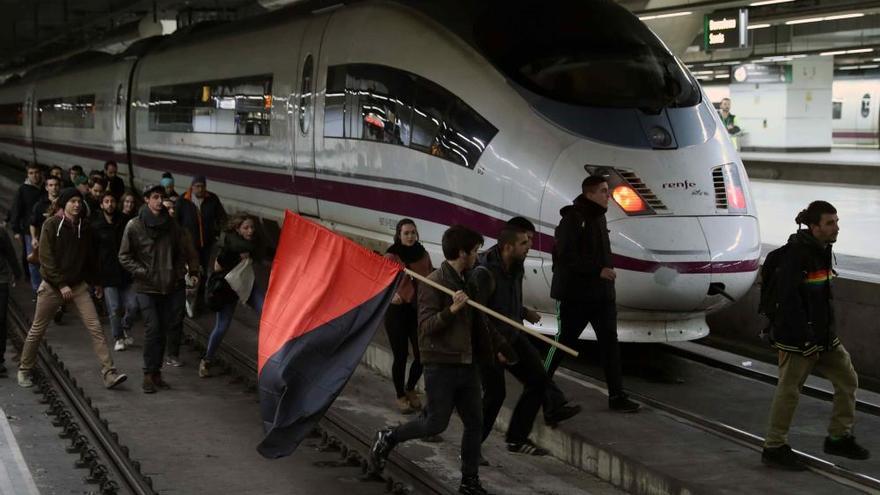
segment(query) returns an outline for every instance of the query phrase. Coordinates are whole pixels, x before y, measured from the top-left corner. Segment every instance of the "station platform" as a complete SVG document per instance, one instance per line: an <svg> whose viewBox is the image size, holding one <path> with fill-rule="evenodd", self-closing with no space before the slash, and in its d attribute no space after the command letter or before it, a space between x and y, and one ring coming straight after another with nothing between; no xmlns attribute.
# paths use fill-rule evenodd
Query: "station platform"
<svg viewBox="0 0 880 495"><path fill-rule="evenodd" d="M861 148L833 148L828 152L787 152L743 151L739 154L751 179L765 179L799 181L870 185L880 185L880 150Z"/></svg>
<svg viewBox="0 0 880 495"><path fill-rule="evenodd" d="M0 407L0 495L40 495L30 469L25 460L15 434L10 424L6 411Z"/></svg>

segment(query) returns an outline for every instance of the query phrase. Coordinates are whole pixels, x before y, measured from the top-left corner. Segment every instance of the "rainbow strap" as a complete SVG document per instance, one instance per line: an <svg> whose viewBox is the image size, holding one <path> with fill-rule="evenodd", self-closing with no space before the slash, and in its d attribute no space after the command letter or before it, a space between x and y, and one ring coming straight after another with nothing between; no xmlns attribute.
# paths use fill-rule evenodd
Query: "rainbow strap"
<svg viewBox="0 0 880 495"><path fill-rule="evenodd" d="M828 269L824 269L806 273L804 283L810 285L821 285L826 283L833 278L833 274L832 270Z"/></svg>

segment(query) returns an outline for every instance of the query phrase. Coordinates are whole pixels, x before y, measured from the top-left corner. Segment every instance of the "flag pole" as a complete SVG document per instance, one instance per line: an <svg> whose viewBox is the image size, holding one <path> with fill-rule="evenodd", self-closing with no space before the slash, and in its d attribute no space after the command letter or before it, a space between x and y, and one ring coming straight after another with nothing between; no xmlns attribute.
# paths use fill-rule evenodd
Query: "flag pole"
<svg viewBox="0 0 880 495"><path fill-rule="evenodd" d="M515 321L481 304L469 299L467 304L519 330L527 333L575 357L578 357L578 352L569 347L554 340L536 331L525 326L520 322ZM451 296L456 292L448 288L423 276L408 268L404 268L406 273L416 279L426 284Z"/></svg>

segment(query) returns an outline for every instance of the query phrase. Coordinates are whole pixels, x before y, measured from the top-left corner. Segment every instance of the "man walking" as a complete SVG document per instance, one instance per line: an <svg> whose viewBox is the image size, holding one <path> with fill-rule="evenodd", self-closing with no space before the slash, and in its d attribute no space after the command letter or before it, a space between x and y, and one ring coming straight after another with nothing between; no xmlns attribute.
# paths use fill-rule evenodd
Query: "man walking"
<svg viewBox="0 0 880 495"><path fill-rule="evenodd" d="M777 256L778 264L771 261L771 252L762 270L770 270L770 274L763 274L762 303L766 292L773 301L762 309L771 321L771 341L778 351L779 378L770 413L769 426L762 454L762 462L768 466L790 470L806 470L805 466L787 443L787 434L797 406L802 385L813 370L818 370L832 383L834 390L832 415L824 445L824 453L859 460L869 459L870 452L858 444L852 434L855 416L855 393L858 387L858 378L848 354L836 335L832 298L832 245L836 242L839 231L837 211L829 202L815 201L797 215L796 222L807 227L793 234Z"/></svg>
<svg viewBox="0 0 880 495"><path fill-rule="evenodd" d="M206 176L195 176L192 181L190 189L178 198L176 212L179 223L188 231L198 254L202 272L207 274L210 270L209 264L213 248L226 221L226 213L218 196L206 189ZM187 312L190 317L194 316L199 298L194 301L187 301ZM200 295L203 287L198 285Z"/></svg>
<svg viewBox="0 0 880 495"><path fill-rule="evenodd" d="M23 347L18 375L18 384L23 387L33 387L32 374L39 345L50 322L62 302L73 302L91 336L94 351L101 363L101 371L105 387L113 388L127 379L126 375L117 373L93 302L88 292L86 280L94 271L94 258L91 254L92 244L91 233L82 216L83 202L82 194L74 189L64 189L57 200L59 211L44 222L40 238L39 252L42 281L38 291L34 318Z"/></svg>
<svg viewBox="0 0 880 495"><path fill-rule="evenodd" d="M418 295L419 347L424 368L427 397L426 411L418 418L396 428L387 428L378 432L370 453L370 469L377 474L381 472L389 454L399 442L441 434L446 428L453 410L457 410L464 425L461 450L462 479L459 492L466 494L486 494L478 478L482 425L482 411L480 393L479 365L497 358L501 363L516 362L515 354L501 335L487 325L485 316L467 304L468 298L465 292L467 272L475 265L478 248L484 243L481 235L463 226L456 225L449 228L442 237L442 249L446 260L428 278L456 292L453 297L426 284L420 284Z"/></svg>
<svg viewBox="0 0 880 495"><path fill-rule="evenodd" d="M514 349L519 359L516 364L504 366L493 361L482 365L480 370L483 388L483 441L489 436L505 399L506 391L504 372L505 368L523 384L523 390L511 416L506 436L507 447L510 452L534 455L547 455L547 451L533 443L529 438L535 418L545 400L552 383L544 369L538 351L523 332L495 319L490 319L489 324L495 327ZM524 307L522 301L522 284L524 273L524 262L531 246L529 231L509 222L498 235L498 244L478 255L478 266L471 274L469 285L474 288L475 297L492 309L516 321L527 320L535 324L540 318L535 311ZM573 416L580 411L580 407L565 405L563 398L557 409L545 412L545 416L557 423Z"/></svg>
<svg viewBox="0 0 880 495"><path fill-rule="evenodd" d="M7 221L12 229L15 239L22 245L22 258L21 262L24 269L30 276L32 281L39 279L38 268L29 264L26 260L33 250L35 245L29 231L29 223L34 206L44 196L42 170L35 162L27 165L27 176L24 183L20 185L13 197L13 201L7 216ZM35 295L39 283L33 290Z"/></svg>
<svg viewBox="0 0 880 495"><path fill-rule="evenodd" d="M562 218L555 232L555 246L553 252L553 275L551 285L551 296L559 302L560 327L556 337L557 341L569 346L573 346L587 325L591 324L596 334L609 395L609 408L619 412L637 412L641 406L630 400L624 392L622 381L619 344L617 338L617 321L615 283L616 273L612 265L610 243L605 216L610 198L608 184L605 178L600 176L589 176L582 183L582 194L560 211ZM552 378L561 361L563 355L551 347L545 360L548 373Z"/></svg>
<svg viewBox="0 0 880 495"><path fill-rule="evenodd" d="M150 185L144 191L145 206L125 227L119 253L119 262L133 276L137 302L145 320L144 365L144 379L142 388L144 393L155 393L158 388L171 388L162 378L161 371L168 333L182 317L185 293L184 279L189 266L189 275L198 280L198 262L192 249L186 245L187 237L178 223L169 216L162 203L165 189L160 185Z"/></svg>

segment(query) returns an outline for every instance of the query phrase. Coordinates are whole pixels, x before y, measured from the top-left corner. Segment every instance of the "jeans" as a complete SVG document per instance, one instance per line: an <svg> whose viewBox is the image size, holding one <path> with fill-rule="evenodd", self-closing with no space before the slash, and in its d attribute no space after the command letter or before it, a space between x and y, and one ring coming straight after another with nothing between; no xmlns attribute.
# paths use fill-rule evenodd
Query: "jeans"
<svg viewBox="0 0 880 495"><path fill-rule="evenodd" d="M464 430L461 441L462 475L466 477L478 475L481 444L482 417L480 376L477 365L449 365L425 364L424 369L425 384L427 399L425 412L417 418L392 430L390 438L394 443L441 434L447 427L454 408L456 409L464 425Z"/></svg>
<svg viewBox="0 0 880 495"><path fill-rule="evenodd" d="M105 303L109 317L113 339L116 340L124 338L126 333L131 329L131 323L130 318L137 310L136 300L133 296L133 291L131 283L126 285L117 287L108 286L103 288L104 298Z"/></svg>
<svg viewBox="0 0 880 495"><path fill-rule="evenodd" d="M2 366L4 362L7 340L7 323L6 318L10 292L10 284L0 282L0 366Z"/></svg>
<svg viewBox="0 0 880 495"><path fill-rule="evenodd" d="M600 350L600 358L603 366L609 397L613 398L622 395L623 391L619 344L617 338L617 315L614 301L599 303L588 303L564 300L560 302L559 313L561 324L557 337L557 341L570 347L577 343L580 335L587 325L591 324L595 332ZM563 353L554 347L548 353L545 363L548 375L552 377L561 362Z"/></svg>
<svg viewBox="0 0 880 495"><path fill-rule="evenodd" d="M527 440L531 432L534 421L546 397L546 390L550 381L545 371L537 349L523 336L517 336L511 343L520 359L515 365L503 366L497 363L481 365L481 374L483 389L483 422L482 439L485 440L491 432L498 414L505 400L506 388L504 372L505 368L523 385L523 389L512 414L506 436L507 443L521 443Z"/></svg>
<svg viewBox="0 0 880 495"><path fill-rule="evenodd" d="M771 407L768 431L764 446L771 448L779 447L787 443L787 436L799 399L802 387L812 370L816 369L832 383L834 391L831 420L828 429L828 434L835 437L840 437L852 432L855 419L855 394L858 387L858 377L854 369L849 354L841 344L833 349L820 353L817 358L804 356L800 354L779 351L779 379L775 395Z"/></svg>
<svg viewBox="0 0 880 495"><path fill-rule="evenodd" d="M42 281L39 270L39 266L28 263L25 264L34 295L36 293ZM32 236L26 234L23 235L25 251L25 256L29 255L33 252L32 243Z"/></svg>
<svg viewBox="0 0 880 495"><path fill-rule="evenodd" d="M168 294L152 294L138 293L136 299L143 316L145 325L144 348L143 358L144 362L143 369L144 373L153 373L161 370L168 333L177 322L182 321L184 309L185 289L181 287Z"/></svg>
<svg viewBox="0 0 880 495"><path fill-rule="evenodd" d="M212 360L224 337L231 323L238 301L225 305L220 311L216 312L215 324L209 338L204 360ZM265 298L265 293L263 289L254 284L249 298L247 302L258 314L261 315Z"/></svg>
<svg viewBox="0 0 880 495"><path fill-rule="evenodd" d="M43 281L38 289L34 319L25 341L22 352L20 364L20 370L29 371L35 366L39 345L50 322L63 301L61 292ZM114 368L112 358L94 305L85 283L81 283L71 288L73 293L72 302L79 312L82 322L90 334L94 351L100 362L103 375Z"/></svg>
<svg viewBox="0 0 880 495"><path fill-rule="evenodd" d="M422 374L422 367L417 339L418 326L416 309L412 304L404 303L405 304L390 305L386 311L384 324L393 356L392 377L397 397L404 397L407 391L414 390ZM409 379L405 381L406 369L410 346L412 347L413 355L413 361L410 367Z"/></svg>

